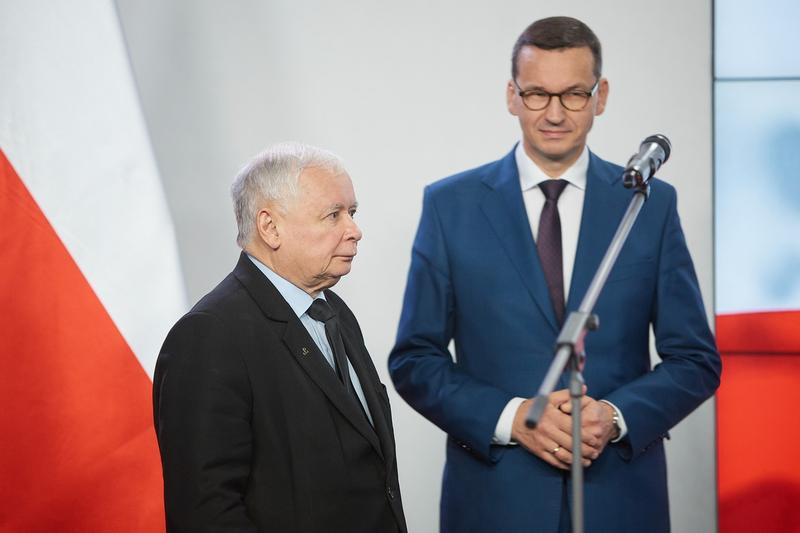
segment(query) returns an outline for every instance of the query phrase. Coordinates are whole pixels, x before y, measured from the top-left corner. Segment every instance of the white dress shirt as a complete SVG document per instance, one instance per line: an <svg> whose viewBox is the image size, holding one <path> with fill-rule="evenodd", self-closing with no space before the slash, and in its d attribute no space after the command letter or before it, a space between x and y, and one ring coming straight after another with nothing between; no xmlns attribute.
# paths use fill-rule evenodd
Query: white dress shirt
<svg viewBox="0 0 800 533"><path fill-rule="evenodd" d="M557 203L561 225L563 274L565 299L568 298L578 241L589 166L589 151L587 146L573 165L557 178L567 181L567 185L560 196ZM537 239L540 216L545 203L545 197L538 184L552 178L542 171L524 151L523 142L516 145L515 156L523 198L534 241ZM495 444L507 445L512 443L511 436L514 417L520 405L526 399L517 397L509 401L498 419L493 440ZM618 415L620 428L620 435L614 442L624 437L627 430L622 414L617 407L604 400L600 400L612 406Z"/></svg>

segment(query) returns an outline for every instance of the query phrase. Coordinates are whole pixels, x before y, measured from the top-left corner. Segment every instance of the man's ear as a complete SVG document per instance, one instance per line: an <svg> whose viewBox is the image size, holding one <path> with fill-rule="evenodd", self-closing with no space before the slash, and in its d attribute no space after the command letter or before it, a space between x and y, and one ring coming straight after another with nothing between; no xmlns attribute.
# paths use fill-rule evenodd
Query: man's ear
<svg viewBox="0 0 800 533"><path fill-rule="evenodd" d="M256 229L260 240L273 250L277 250L280 246L281 241L278 226L278 221L275 215L277 214L274 207L265 207L257 212L256 219Z"/></svg>
<svg viewBox="0 0 800 533"><path fill-rule="evenodd" d="M606 78L601 78L599 82L597 104L595 110L595 115L598 116L602 114L605 110L608 97L609 93L609 84Z"/></svg>
<svg viewBox="0 0 800 533"><path fill-rule="evenodd" d="M519 116L518 106L516 101L517 91L515 86L512 80L509 80L506 87L506 98L507 108L510 114L515 116Z"/></svg>

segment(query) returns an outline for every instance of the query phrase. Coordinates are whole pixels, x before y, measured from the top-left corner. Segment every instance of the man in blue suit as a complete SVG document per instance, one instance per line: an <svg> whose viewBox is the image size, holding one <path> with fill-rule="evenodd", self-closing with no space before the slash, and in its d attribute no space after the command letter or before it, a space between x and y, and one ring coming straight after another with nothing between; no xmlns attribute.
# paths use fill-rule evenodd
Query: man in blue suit
<svg viewBox="0 0 800 533"><path fill-rule="evenodd" d="M571 445L569 395L564 388L553 393L539 425L531 430L523 422L533 396L552 360L554 344L565 316L578 306L633 194L621 184L622 168L598 158L585 145L594 117L604 112L609 84L601 75L601 52L598 38L583 22L563 16L533 22L514 46L507 96L508 110L519 119L523 140L502 159L442 180L426 187L421 219L415 242L397 341L388 364L397 390L410 405L449 434L441 501L441 529L445 532L569 532ZM676 209L675 189L657 179L595 308L602 326L587 336L586 394L582 406L582 461L585 466L585 525L588 532L669 532L668 498L663 440L674 426L715 392L722 369ZM652 324L661 363L651 368L648 332ZM455 358L447 349L455 341Z"/></svg>

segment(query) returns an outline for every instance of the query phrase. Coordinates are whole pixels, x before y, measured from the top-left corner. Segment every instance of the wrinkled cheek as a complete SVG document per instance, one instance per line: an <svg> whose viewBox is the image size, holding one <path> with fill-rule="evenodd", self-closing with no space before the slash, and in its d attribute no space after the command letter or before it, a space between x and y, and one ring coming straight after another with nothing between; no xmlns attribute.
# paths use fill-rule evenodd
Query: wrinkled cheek
<svg viewBox="0 0 800 533"><path fill-rule="evenodd" d="M329 255L328 257L318 262L321 266L319 273L319 277L323 277L330 271L333 258Z"/></svg>

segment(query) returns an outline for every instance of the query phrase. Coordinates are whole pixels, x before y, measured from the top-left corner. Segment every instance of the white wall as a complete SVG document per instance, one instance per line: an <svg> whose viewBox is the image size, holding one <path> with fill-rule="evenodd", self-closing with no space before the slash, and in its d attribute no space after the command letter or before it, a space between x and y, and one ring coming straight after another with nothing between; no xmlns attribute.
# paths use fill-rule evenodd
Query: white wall
<svg viewBox="0 0 800 533"><path fill-rule="evenodd" d="M682 218L709 311L712 307L711 178L711 2L680 0L668 3L571 1L554 3L512 1L482 2L412 0L405 2L290 0L220 2L208 0L117 0L154 148L174 218L190 299L197 299L232 268L236 259L235 227L227 191L232 176L249 157L267 145L282 140L299 140L328 148L345 157L360 203L358 220L365 234L352 274L336 287L359 317L375 363L387 384L386 359L393 342L424 185L438 178L502 156L519 137L516 121L505 111L504 88L509 75L510 50L518 34L534 19L562 13L582 19L594 29L604 45L604 73L612 84L608 107L590 137L590 147L605 158L624 163L646 135L661 131L673 141L673 156L661 174L678 188ZM708 532L716 529L713 410L709 403L674 430L668 447L674 532ZM437 531L439 486L444 454L444 435L393 395L393 404L403 498L411 532Z"/></svg>

